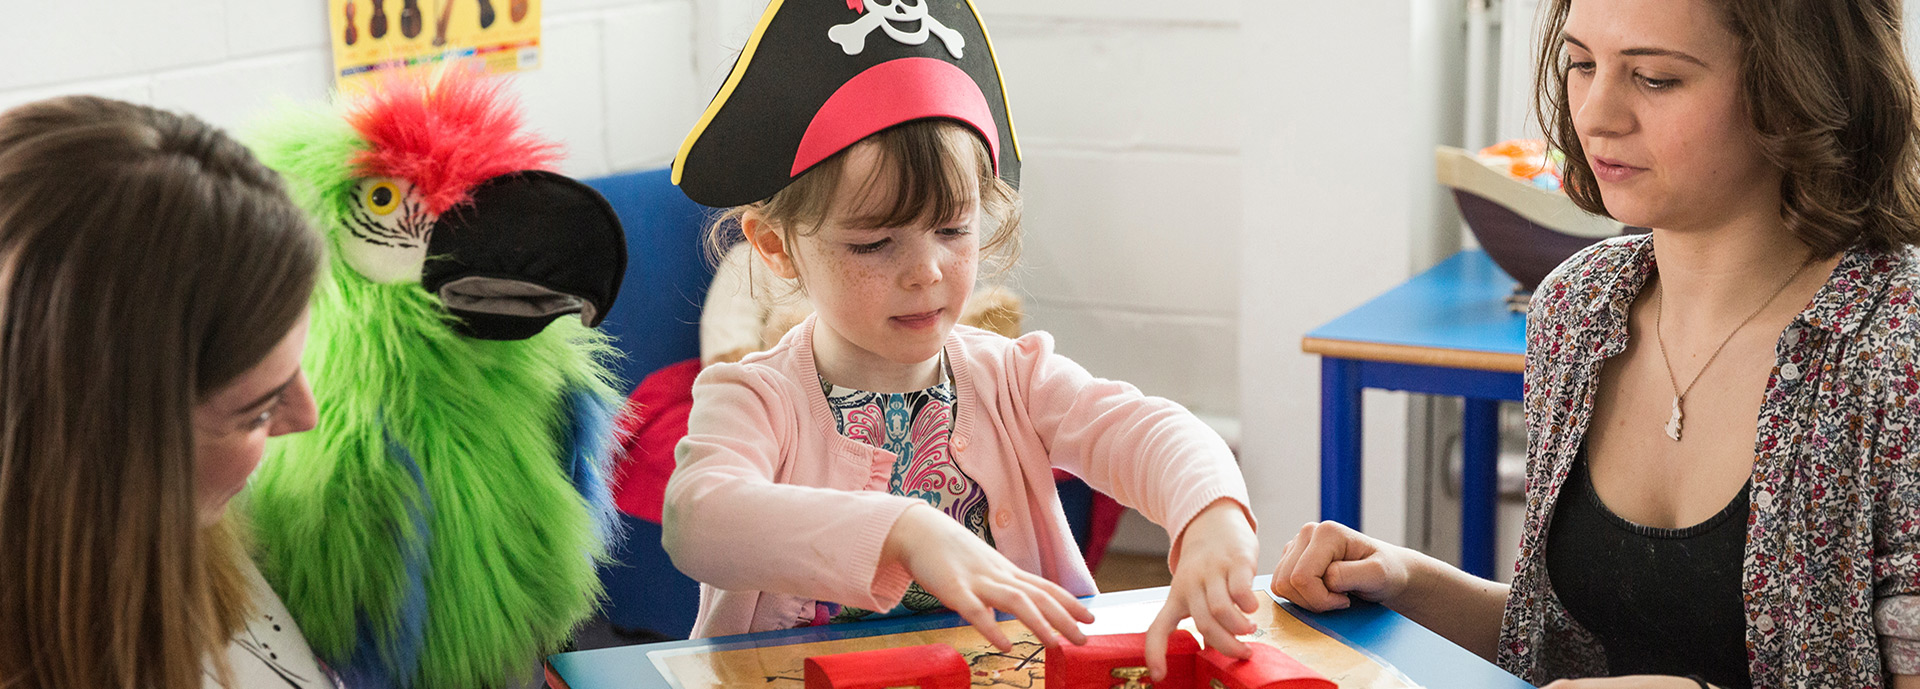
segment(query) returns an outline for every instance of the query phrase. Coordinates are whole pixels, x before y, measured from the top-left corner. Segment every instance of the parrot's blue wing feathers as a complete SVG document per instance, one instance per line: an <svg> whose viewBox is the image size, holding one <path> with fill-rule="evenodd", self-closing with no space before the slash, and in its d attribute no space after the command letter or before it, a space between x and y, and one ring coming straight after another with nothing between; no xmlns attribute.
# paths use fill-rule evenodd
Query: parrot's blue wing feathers
<svg viewBox="0 0 1920 689"><path fill-rule="evenodd" d="M610 447L616 404L605 395L585 386L570 386L561 392L564 412L561 444L568 462L567 471L574 487L587 502L595 518L597 529L603 543L613 544L618 523L617 508L612 497L610 481L611 459Z"/></svg>
<svg viewBox="0 0 1920 689"><path fill-rule="evenodd" d="M418 673L428 605L426 582L428 560L426 546L431 538L431 526L427 518L433 508L420 467L410 452L389 433L385 438L388 455L406 469L420 491L420 499L409 512L414 538L408 539L405 534L396 534L397 541L407 544L405 555L407 586L399 605L399 614L391 628L379 629L363 615L359 619L358 643L339 673L348 689L402 689L412 686Z"/></svg>

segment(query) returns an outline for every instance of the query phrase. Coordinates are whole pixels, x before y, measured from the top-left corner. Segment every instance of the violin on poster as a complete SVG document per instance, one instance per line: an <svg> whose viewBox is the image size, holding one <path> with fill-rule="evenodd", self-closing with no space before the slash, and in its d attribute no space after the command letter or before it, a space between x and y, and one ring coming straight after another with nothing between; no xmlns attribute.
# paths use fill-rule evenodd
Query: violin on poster
<svg viewBox="0 0 1920 689"><path fill-rule="evenodd" d="M344 43L349 46L354 45L357 41L358 35L355 23L355 17L356 7L354 1L350 0L346 4L344 9L346 28L344 34Z"/></svg>
<svg viewBox="0 0 1920 689"><path fill-rule="evenodd" d="M454 4L453 0L442 0L441 10L436 21L434 38L432 40L432 45L437 47L446 45L447 39L447 30Z"/></svg>
<svg viewBox="0 0 1920 689"><path fill-rule="evenodd" d="M418 36L423 28L422 17L418 4L418 0L405 0L400 16L400 26L403 36L410 39Z"/></svg>
<svg viewBox="0 0 1920 689"><path fill-rule="evenodd" d="M483 29L489 28L494 22L496 18L495 10L490 0L478 0L479 10L479 26Z"/></svg>
<svg viewBox="0 0 1920 689"><path fill-rule="evenodd" d="M370 17L369 33L370 37L376 40L383 38L387 34L388 24L388 16L384 8L385 0L370 0L374 9Z"/></svg>
<svg viewBox="0 0 1920 689"><path fill-rule="evenodd" d="M526 18L529 10L529 0L511 0L510 7L510 18L513 23L518 24Z"/></svg>

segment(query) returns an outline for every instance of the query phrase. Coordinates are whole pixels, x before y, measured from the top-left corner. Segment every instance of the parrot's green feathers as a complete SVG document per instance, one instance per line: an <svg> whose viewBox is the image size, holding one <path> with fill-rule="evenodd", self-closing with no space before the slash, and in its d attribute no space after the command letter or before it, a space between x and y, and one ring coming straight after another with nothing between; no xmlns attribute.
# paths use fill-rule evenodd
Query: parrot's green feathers
<svg viewBox="0 0 1920 689"><path fill-rule="evenodd" d="M317 429L275 439L253 482L249 502L260 546L261 567L323 659L363 656L369 646L386 666L417 669L402 684L429 689L501 686L522 680L542 653L558 650L600 597L596 563L606 553L592 509L570 481L560 440L567 427L565 396L582 389L612 405L607 337L565 317L525 341L488 341L459 336L438 299L415 282L376 285L349 267L334 250L327 275L313 297L308 349L303 362L319 408ZM275 125L252 132L259 157L286 177L290 192L336 247L356 180L352 159L367 146L335 110L290 113Z"/></svg>

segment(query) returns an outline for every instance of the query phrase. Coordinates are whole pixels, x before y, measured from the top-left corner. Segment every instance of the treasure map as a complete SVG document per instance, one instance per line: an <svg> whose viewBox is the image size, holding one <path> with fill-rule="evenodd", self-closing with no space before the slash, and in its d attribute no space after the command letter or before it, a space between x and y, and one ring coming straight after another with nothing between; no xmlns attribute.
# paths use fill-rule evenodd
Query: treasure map
<svg viewBox="0 0 1920 689"><path fill-rule="evenodd" d="M1005 621L1000 626L1014 643L1011 652L1000 652L967 626L797 644L717 651L710 648L661 650L649 653L650 660L675 689L802 689L804 660L812 656L939 643L955 647L969 663L973 686L994 689L1041 689L1045 687L1045 649L1018 621ZM1252 617L1259 630L1241 639L1272 645L1336 682L1341 689L1417 689L1417 685L1386 663L1300 621L1262 592L1259 610ZM1145 632L1163 605L1157 600L1095 609L1096 621L1081 628L1089 635ZM1192 631L1190 619L1181 626Z"/></svg>

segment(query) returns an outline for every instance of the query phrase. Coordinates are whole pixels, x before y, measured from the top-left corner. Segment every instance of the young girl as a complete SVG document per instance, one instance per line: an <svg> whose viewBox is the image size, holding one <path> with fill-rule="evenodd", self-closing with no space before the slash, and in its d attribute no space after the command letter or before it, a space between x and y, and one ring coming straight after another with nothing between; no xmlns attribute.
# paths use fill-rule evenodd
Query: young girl
<svg viewBox="0 0 1920 689"><path fill-rule="evenodd" d="M1531 681L1603 676L1552 687L1920 687L1920 650L1920 465L1913 461L1920 410L1915 373L1920 193L1912 77L1901 49L1898 1L1559 0L1550 5L1541 64L1543 122L1567 157L1569 194L1584 207L1651 230L1651 235L1607 241L1570 259L1536 290L1527 348L1528 508L1513 584L1479 580L1435 560L1328 523L1308 526L1289 544L1273 581L1274 591L1314 610L1345 606L1348 594L1382 602Z"/></svg>
<svg viewBox="0 0 1920 689"><path fill-rule="evenodd" d="M838 3L788 3L771 8L726 86L688 142L676 170L688 195L708 205L739 205L715 227L737 225L767 270L796 281L817 311L771 350L704 370L694 388L694 406L666 497L663 542L678 567L704 583L696 637L857 620L943 608L958 612L1001 650L1011 648L992 611L1011 612L1045 644L1085 641L1076 624L1093 618L1074 597L1096 593L1054 493L1053 468L1068 470L1167 527L1174 537L1172 594L1149 633L1148 658L1155 677L1164 676L1165 636L1190 614L1210 645L1244 657L1246 647L1232 635L1253 632L1255 539L1241 477L1225 444L1182 407L1118 382L1100 380L1057 353L1044 332L1013 339L955 325L985 255L1010 259L1017 242L1016 156L989 47L972 12L944 12L946 3L922 3L924 23L956 32L956 40L903 44L875 31L855 56L823 38L834 28L872 20Z"/></svg>

